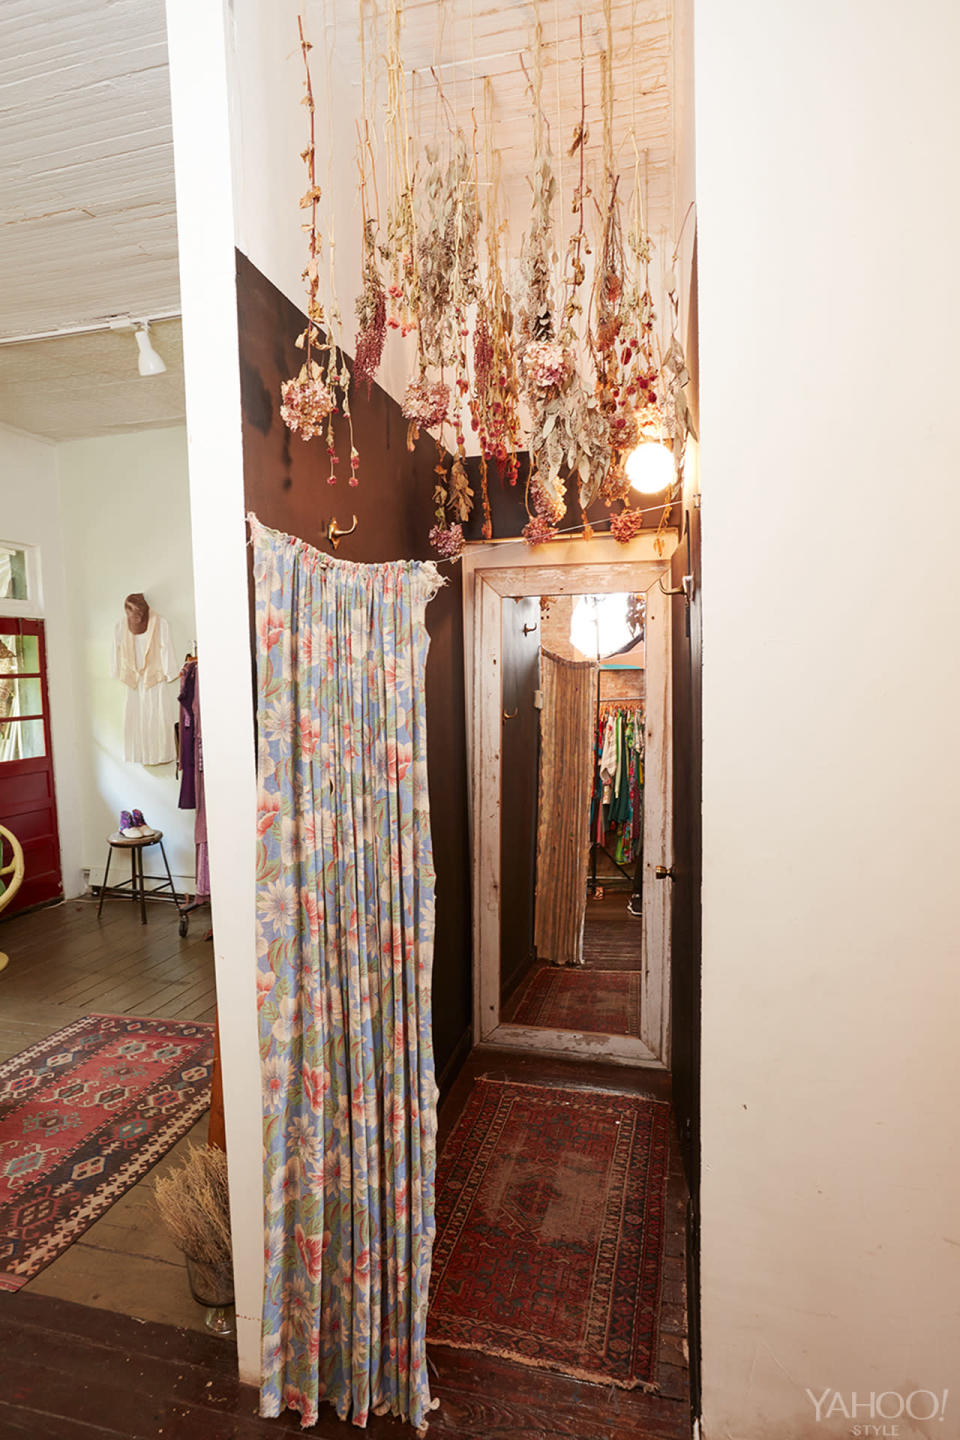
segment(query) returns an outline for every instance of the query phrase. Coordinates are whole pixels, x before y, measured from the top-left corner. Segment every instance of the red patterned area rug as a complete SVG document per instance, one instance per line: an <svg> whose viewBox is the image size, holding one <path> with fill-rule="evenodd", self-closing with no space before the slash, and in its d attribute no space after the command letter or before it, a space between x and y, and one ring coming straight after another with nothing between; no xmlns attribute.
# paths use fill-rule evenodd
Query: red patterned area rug
<svg viewBox="0 0 960 1440"><path fill-rule="evenodd" d="M17 1290L54 1260L183 1137L209 1105L213 1034L208 1024L89 1014L0 1065L0 1291Z"/></svg>
<svg viewBox="0 0 960 1440"><path fill-rule="evenodd" d="M596 1032L614 1035L640 1036L641 975L638 971L621 971L552 966L543 966L534 971L514 1010L511 1023L554 1029Z"/></svg>
<svg viewBox="0 0 960 1440"><path fill-rule="evenodd" d="M555 1088L479 1079L441 1155L437 1175L437 1217L428 1330L431 1342L472 1349L595 1382L655 1390L669 1139L669 1104L606 1092Z"/></svg>

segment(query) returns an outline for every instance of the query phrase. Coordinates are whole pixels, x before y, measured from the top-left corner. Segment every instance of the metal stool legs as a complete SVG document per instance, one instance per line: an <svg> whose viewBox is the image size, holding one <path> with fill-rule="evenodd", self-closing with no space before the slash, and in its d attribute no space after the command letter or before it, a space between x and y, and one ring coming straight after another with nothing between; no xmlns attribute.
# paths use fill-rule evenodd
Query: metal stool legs
<svg viewBox="0 0 960 1440"><path fill-rule="evenodd" d="M170 890L176 904L179 917L178 929L181 937L186 935L189 922L176 898L176 892L172 876L162 840L158 844L161 854Z"/></svg>
<svg viewBox="0 0 960 1440"><path fill-rule="evenodd" d="M136 882L134 888L136 900L138 894L139 898L141 917L141 923L146 926L147 920L145 898L145 892L143 862L143 847L139 847L132 853L136 858L135 862L137 874Z"/></svg>
<svg viewBox="0 0 960 1440"><path fill-rule="evenodd" d="M103 900L108 894L114 898L124 898L128 893L135 906L139 905L141 924L147 925L146 899L165 900L174 904L178 912L180 936L186 936L188 923L188 914L177 892L163 842L162 832L153 831L143 839L123 839L119 834L110 838L107 862L101 887L97 915L102 916ZM115 848L130 849L131 879L109 886L112 853ZM159 847L166 879L154 874L146 877L143 857L145 849ZM151 889L147 889L145 881L151 879Z"/></svg>
<svg viewBox="0 0 960 1440"><path fill-rule="evenodd" d="M113 850L112 846L108 845L108 852L106 865L103 880L100 888L100 892L98 910L98 919L101 917L104 897L107 889L109 873Z"/></svg>

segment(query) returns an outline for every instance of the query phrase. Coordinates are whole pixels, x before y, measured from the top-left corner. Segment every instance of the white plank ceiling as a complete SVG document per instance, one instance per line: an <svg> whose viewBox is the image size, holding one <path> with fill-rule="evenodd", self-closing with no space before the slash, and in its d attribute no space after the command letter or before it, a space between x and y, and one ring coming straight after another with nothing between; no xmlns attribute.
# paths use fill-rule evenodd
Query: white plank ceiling
<svg viewBox="0 0 960 1440"><path fill-rule="evenodd" d="M151 343L167 365L167 373L142 378L137 371L137 346L132 331L105 331L0 347L0 423L56 441L85 438L181 423L185 414L180 320L167 320L150 326Z"/></svg>
<svg viewBox="0 0 960 1440"><path fill-rule="evenodd" d="M117 315L149 316L180 307L169 85L163 0L2 0L0 16L0 338L87 324ZM183 418L182 369L178 367L179 342L167 347L168 376L143 378L137 374L135 345L129 333L0 347L0 421L55 438L103 433ZM72 369L33 403L29 393L47 373L65 368L53 357L69 356Z"/></svg>
<svg viewBox="0 0 960 1440"><path fill-rule="evenodd" d="M5 282L0 307L0 337L87 323L117 313L149 314L178 307L179 299L171 121L163 0L5 0L0 7L0 263Z"/></svg>
<svg viewBox="0 0 960 1440"><path fill-rule="evenodd" d="M580 26L582 22L586 111L589 134L586 178L599 202L602 196L602 131L600 55L609 47L612 55L615 169L621 172L620 198L629 200L637 164L645 197L648 231L672 250L678 226L674 199L673 20L671 0L609 0L610 41L602 1L534 0L404 0L401 49L407 80L411 132L419 144L449 132L451 115L470 140L475 112L480 128L480 162L483 166L484 94L488 78L492 104L491 143L500 154L502 187L514 251L529 213L533 145L532 104L528 77L533 75L533 43L537 18L541 24L542 108L548 124L561 201L557 226L569 237L571 201L580 163L566 154L580 117ZM361 65L356 0L307 0L306 11L315 88L322 94L326 51L332 52L334 76L353 75L358 88ZM381 58L387 44L388 0L376 0ZM322 134L325 116L318 94L318 118ZM352 155L353 144L337 145ZM373 0L365 0L368 14L374 9Z"/></svg>
<svg viewBox="0 0 960 1440"><path fill-rule="evenodd" d="M0 18L0 338L91 323L117 315L148 316L179 308L177 246L169 88L163 0L2 0ZM402 45L414 133L419 142L446 133L450 112L470 136L474 111L482 118L487 78L492 99L491 144L499 151L503 190L514 254L528 213L532 144L531 99L520 56L531 74L534 21L542 22L543 109L549 124L562 203L558 208L558 247L570 233L570 206L578 163L565 155L580 114L580 18L583 24L589 140L587 178L600 198L600 53L608 43L602 0L540 0L405 0ZM174 422L184 416L178 325L158 326L153 337L169 368L165 377L138 377L130 332L0 347L0 421L59 440ZM609 0L613 56L616 164L622 172L621 197L628 199L638 154L650 231L668 253L678 226L673 191L672 0ZM347 77L359 105L359 0L305 0L320 125L324 127L324 76L337 88ZM336 163L354 167L353 135L336 146ZM386 39L387 0L378 0L381 51ZM40 386L56 372L57 387ZM441 102L432 66L444 90Z"/></svg>

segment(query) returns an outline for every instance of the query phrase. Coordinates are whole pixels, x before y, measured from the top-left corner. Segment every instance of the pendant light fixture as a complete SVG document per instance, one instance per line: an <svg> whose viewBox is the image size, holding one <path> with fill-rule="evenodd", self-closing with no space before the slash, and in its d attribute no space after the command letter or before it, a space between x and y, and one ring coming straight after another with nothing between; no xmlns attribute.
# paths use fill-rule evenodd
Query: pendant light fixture
<svg viewBox="0 0 960 1440"><path fill-rule="evenodd" d="M140 376L152 376L164 373L167 368L165 362L153 347L149 334L149 322L143 321L136 324L135 337L138 348L138 368Z"/></svg>
<svg viewBox="0 0 960 1440"><path fill-rule="evenodd" d="M643 440L628 456L625 463L625 473L631 488L641 494L650 495L657 494L671 486L675 478L675 463L672 451L662 442L655 440Z"/></svg>

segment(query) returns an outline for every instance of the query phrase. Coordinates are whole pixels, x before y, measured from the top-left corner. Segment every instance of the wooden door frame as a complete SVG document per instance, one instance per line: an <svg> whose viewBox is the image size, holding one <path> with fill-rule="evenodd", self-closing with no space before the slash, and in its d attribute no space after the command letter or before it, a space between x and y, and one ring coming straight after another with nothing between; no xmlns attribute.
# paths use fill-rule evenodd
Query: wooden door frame
<svg viewBox="0 0 960 1440"><path fill-rule="evenodd" d="M623 545L607 537L557 542L534 548L512 541L469 546L463 557L464 648L473 897L473 938L474 1041L560 1055L578 1055L625 1064L669 1068L670 1051L669 888L654 879L655 865L671 863L672 831L671 663L671 609L657 582L669 583L670 560L677 545L676 531L661 536L661 554L652 532ZM499 1011L500 894L499 890L502 686L500 677L501 601L505 596L577 593L615 593L633 590L648 592L647 699L648 728L645 761L644 890L641 1037L611 1036L500 1023Z"/></svg>
<svg viewBox="0 0 960 1440"><path fill-rule="evenodd" d="M34 635L38 642L38 677L40 681L42 713L40 717L43 723L44 751L42 756L4 762L5 774L13 778L49 770L50 798L49 807L53 823L52 839L55 845L56 865L59 887L57 894L37 902L23 902L24 911L38 906L58 903L64 896L63 873L63 854L57 798L55 761L53 749L47 662L46 625L45 619L37 615L28 616L3 612L0 616L0 634L21 635ZM5 822L14 833L16 816L32 812L29 804L6 808ZM21 913L19 909L9 909L6 913L10 916Z"/></svg>

